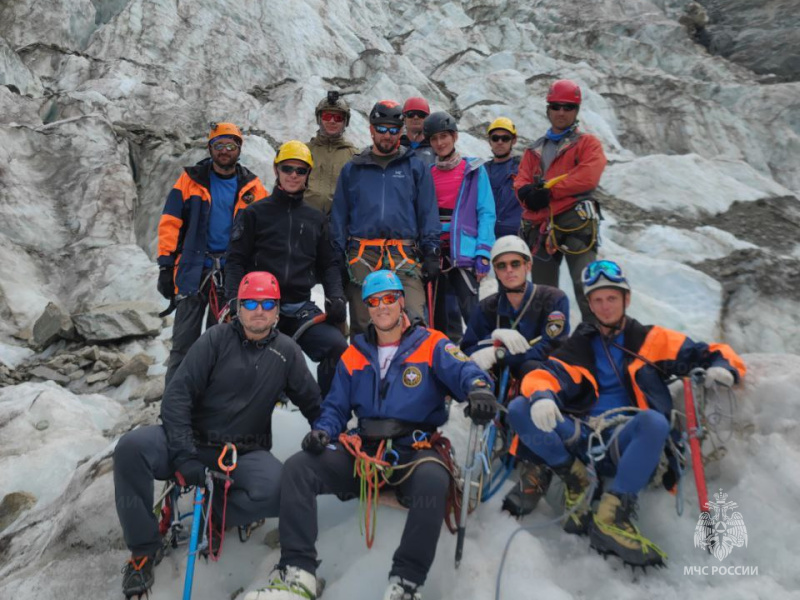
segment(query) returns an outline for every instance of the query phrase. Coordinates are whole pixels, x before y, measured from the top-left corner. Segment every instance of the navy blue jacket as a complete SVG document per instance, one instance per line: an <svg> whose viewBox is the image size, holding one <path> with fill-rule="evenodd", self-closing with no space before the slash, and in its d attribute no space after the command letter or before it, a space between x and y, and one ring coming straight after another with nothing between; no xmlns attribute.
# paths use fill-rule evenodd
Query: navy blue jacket
<svg viewBox="0 0 800 600"><path fill-rule="evenodd" d="M373 160L371 149L364 150L344 166L339 176L331 213L331 240L338 253L346 254L348 241L352 237L366 239L402 239L413 240L424 250L434 250L439 247L440 226L438 208L430 169L407 148L401 146L398 153L384 169Z"/></svg>
<svg viewBox="0 0 800 600"><path fill-rule="evenodd" d="M507 355L506 362L514 376L518 378L545 361L558 341L565 340L569 334L569 301L564 292L557 288L544 285L534 285L528 281L520 311L524 310L515 329L529 341L541 336L541 341L533 346L525 354ZM461 346L467 354L471 355L477 350L486 346L478 344L483 340L489 340L493 331L500 328L510 328L519 315L515 315L513 309L504 292L501 291L482 300L471 315Z"/></svg>

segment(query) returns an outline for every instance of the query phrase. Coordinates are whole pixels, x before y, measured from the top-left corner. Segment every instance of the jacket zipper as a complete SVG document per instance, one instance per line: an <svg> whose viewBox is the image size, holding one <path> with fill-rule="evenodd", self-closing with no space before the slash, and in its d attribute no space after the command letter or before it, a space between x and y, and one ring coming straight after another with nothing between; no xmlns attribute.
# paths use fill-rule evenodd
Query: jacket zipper
<svg viewBox="0 0 800 600"><path fill-rule="evenodd" d="M289 230L287 238L287 257L285 271L285 275L284 279L285 285L288 285L289 279L289 265L291 261L291 246L292 230L293 226L292 221L292 209L291 204L287 207L287 211L289 218Z"/></svg>

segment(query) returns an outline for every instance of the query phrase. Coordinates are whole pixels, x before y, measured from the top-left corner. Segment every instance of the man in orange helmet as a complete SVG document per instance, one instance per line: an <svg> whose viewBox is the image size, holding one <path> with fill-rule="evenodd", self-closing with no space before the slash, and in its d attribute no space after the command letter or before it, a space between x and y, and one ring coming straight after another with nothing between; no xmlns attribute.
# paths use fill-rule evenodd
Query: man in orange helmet
<svg viewBox="0 0 800 600"><path fill-rule="evenodd" d="M158 228L158 261L159 268L158 291L177 307L173 327L173 337L165 383L169 384L181 362L191 346L200 336L206 307L211 305L207 319L207 327L215 324L224 301L216 293L222 291L222 269L235 216L243 208L266 197L268 193L257 176L238 163L243 141L241 130L234 123L213 123L208 136L208 148L210 156L192 167L186 167L168 195Z"/></svg>
<svg viewBox="0 0 800 600"><path fill-rule="evenodd" d="M161 407L162 424L137 428L120 438L114 452L114 477L116 505L126 544L132 553L123 573L123 592L127 597L146 594L154 581L153 567L160 557L162 545L157 521L153 513L154 479L165 480L174 477L180 485L205 485L207 469L215 469L222 448L231 443L237 447L238 459L233 482L228 493L225 523L229 526L245 526L259 520L278 516L282 464L270 451L272 444L271 417L277 402L286 394L311 424L318 417L321 401L319 388L309 370L300 347L276 328L281 295L277 278L264 271L246 274L238 288L239 310L237 319L210 329L192 346L165 392ZM222 493L214 497L213 515L222 515ZM211 522L219 530L220 520Z"/></svg>
<svg viewBox="0 0 800 600"><path fill-rule="evenodd" d="M581 89L574 81L563 79L552 83L547 95L547 115L552 127L529 148L525 150L514 185L519 200L523 207L522 222L522 236L529 245L534 258L532 274L533 283L558 287L560 265L565 255L583 320L593 320L592 314L582 291L581 274L583 269L597 257L598 207L592 195L598 185L607 161L600 140L578 129L578 114L582 99Z"/></svg>

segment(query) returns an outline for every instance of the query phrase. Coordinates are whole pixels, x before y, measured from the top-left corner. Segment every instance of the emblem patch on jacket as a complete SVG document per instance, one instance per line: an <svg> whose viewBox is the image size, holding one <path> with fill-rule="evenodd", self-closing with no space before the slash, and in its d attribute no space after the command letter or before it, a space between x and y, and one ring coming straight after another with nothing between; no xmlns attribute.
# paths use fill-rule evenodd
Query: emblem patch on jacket
<svg viewBox="0 0 800 600"><path fill-rule="evenodd" d="M242 197L242 201L247 205L251 204L255 199L254 195L252 192L248 191Z"/></svg>
<svg viewBox="0 0 800 600"><path fill-rule="evenodd" d="M545 329L547 334L550 338L554 338L561 334L565 327L566 317L561 311L554 311L548 315Z"/></svg>
<svg viewBox="0 0 800 600"><path fill-rule="evenodd" d="M402 377L403 384L407 387L413 388L418 386L422 380L422 373L418 368L413 366L408 366L404 371Z"/></svg>
<svg viewBox="0 0 800 600"><path fill-rule="evenodd" d="M457 345L451 343L445 344L445 350L455 358L460 361L465 362L469 360L467 356L463 353Z"/></svg>

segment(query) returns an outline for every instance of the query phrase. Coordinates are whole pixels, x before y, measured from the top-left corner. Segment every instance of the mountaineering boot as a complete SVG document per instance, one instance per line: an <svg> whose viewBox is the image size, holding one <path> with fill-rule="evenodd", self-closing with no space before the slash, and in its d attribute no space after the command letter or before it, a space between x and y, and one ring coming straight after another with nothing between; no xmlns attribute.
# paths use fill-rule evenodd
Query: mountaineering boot
<svg viewBox="0 0 800 600"><path fill-rule="evenodd" d="M521 517L531 513L536 507L540 499L547 493L552 477L552 472L546 465L523 463L518 484L505 497L502 508L514 516Z"/></svg>
<svg viewBox="0 0 800 600"><path fill-rule="evenodd" d="M587 533L591 519L590 505L592 499L586 497L590 484L589 474L583 462L573 458L572 462L552 469L564 481L565 509L568 514L563 525L564 531L572 534L583 535Z"/></svg>
<svg viewBox="0 0 800 600"><path fill-rule="evenodd" d="M635 516L636 506L636 496L631 494L617 495L610 493L604 493L594 515L590 536L590 546L603 555L611 553L618 556L627 564L633 567L662 566L667 555L652 542L643 536L631 520Z"/></svg>
<svg viewBox="0 0 800 600"><path fill-rule="evenodd" d="M314 600L321 594L316 576L295 566L276 566L270 574L268 585L264 588L248 593L243 600L297 600L301 599Z"/></svg>
<svg viewBox="0 0 800 600"><path fill-rule="evenodd" d="M135 596L147 595L154 582L154 570L155 562L154 558L146 556L140 557L134 557L132 556L125 565L122 570L123 576L122 586L124 595L128 598Z"/></svg>
<svg viewBox="0 0 800 600"><path fill-rule="evenodd" d="M419 591L419 586L409 581L397 576L393 576L389 578L389 584L384 595L383 600L421 600L421 595Z"/></svg>

